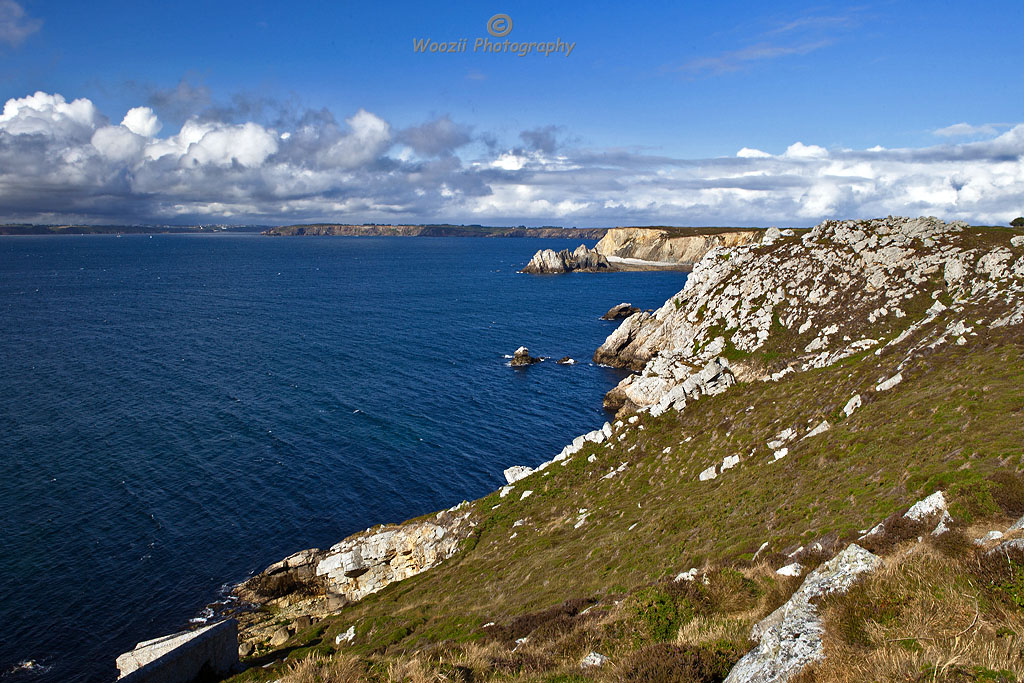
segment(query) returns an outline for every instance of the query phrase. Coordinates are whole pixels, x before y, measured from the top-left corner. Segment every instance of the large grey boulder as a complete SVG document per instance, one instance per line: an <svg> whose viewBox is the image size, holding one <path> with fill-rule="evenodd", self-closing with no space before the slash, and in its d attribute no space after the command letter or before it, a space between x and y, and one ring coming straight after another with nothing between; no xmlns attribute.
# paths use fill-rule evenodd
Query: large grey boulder
<svg viewBox="0 0 1024 683"><path fill-rule="evenodd" d="M351 537L332 547L315 566L315 573L327 593L344 596L348 601L357 601L380 590L389 584L412 576L436 566L456 553L464 539L470 534L475 523L470 520L471 512L467 503L437 513L432 519L395 526L386 526Z"/></svg>
<svg viewBox="0 0 1024 683"><path fill-rule="evenodd" d="M855 544L851 544L843 551L807 576L802 585L787 602L753 627L750 638L759 643L735 665L726 679L726 683L781 683L789 680L811 663L825 659L822 638L825 629L816 607L811 601L826 595L846 593L863 573L875 570L881 562L880 558Z"/></svg>

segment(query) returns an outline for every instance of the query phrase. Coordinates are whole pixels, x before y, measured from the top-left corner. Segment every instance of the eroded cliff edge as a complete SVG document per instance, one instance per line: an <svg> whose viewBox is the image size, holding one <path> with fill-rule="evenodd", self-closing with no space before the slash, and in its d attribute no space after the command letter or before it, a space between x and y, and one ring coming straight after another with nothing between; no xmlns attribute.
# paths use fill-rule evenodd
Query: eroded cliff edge
<svg viewBox="0 0 1024 683"><path fill-rule="evenodd" d="M671 392L685 378L721 355L733 361L736 373L745 379L778 379L791 372L824 367L863 351L897 344L948 308L961 313L968 301L985 304L998 314L990 326L1021 323L1023 305L1020 286L1001 287L998 278L1024 275L1022 262L1010 265L1013 255L1008 245L988 251L964 223L945 223L935 218L890 218L867 221L826 221L801 236L769 230L761 242L733 248L715 247L694 269L683 290L652 314L638 313L627 319L594 354L595 362L645 371L625 379L607 396L606 407L663 410L675 400ZM935 334L940 343L970 332L976 323L961 318ZM882 342L894 329L908 327L901 337Z"/></svg>
<svg viewBox="0 0 1024 683"><path fill-rule="evenodd" d="M606 257L612 263L621 268L626 268L647 265L689 268L713 248L720 247L732 247L757 241L765 231L758 229L716 228L634 227L617 227L608 230L596 245L595 250Z"/></svg>
<svg viewBox="0 0 1024 683"><path fill-rule="evenodd" d="M522 272L538 274L555 274L575 271L590 272L624 270L688 270L709 251L718 247L731 247L751 243L759 240L764 231L759 229L713 228L639 227L619 227L608 229L591 251L582 245L574 252L567 251L557 252L551 249L538 250Z"/></svg>

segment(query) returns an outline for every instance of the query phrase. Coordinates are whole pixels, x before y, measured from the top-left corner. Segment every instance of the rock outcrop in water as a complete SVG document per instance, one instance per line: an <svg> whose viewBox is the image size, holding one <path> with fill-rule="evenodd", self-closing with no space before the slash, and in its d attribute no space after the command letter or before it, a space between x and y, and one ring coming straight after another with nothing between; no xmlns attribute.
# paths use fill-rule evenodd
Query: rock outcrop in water
<svg viewBox="0 0 1024 683"><path fill-rule="evenodd" d="M524 346L520 346L514 353L510 362L511 367L519 367L526 366L542 362L542 358L530 356L529 349Z"/></svg>
<svg viewBox="0 0 1024 683"><path fill-rule="evenodd" d="M618 320L627 318L636 313L640 312L641 309L634 307L629 303L621 303L611 308L600 318L604 320Z"/></svg>
<svg viewBox="0 0 1024 683"><path fill-rule="evenodd" d="M593 272L608 270L612 267L606 258L596 251L588 248L584 245L580 245L574 251L564 250L557 252L550 249L539 250L521 272L535 274L556 274L576 271Z"/></svg>

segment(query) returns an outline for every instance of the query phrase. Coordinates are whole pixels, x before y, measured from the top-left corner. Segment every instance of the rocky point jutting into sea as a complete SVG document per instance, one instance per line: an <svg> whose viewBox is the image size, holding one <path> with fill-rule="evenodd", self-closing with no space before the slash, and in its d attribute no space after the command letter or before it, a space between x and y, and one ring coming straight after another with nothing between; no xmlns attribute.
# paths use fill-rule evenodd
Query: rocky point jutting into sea
<svg viewBox="0 0 1024 683"><path fill-rule="evenodd" d="M374 679L375 671L416 671L425 676L456 670L473 681L549 674L589 680L883 680L938 671L1024 671L1024 628L1019 583L1024 562L1024 432L1019 415L1024 402L1024 233L924 218L887 218L867 221L827 221L805 231L769 229L739 243L712 245L694 265L685 287L655 312L633 311L595 352L594 361L632 370L605 398L615 417L532 463L508 463L505 486L483 498L401 524L369 528L329 548L302 550L238 586L237 593L263 609L239 615L244 663L270 667L255 680L278 678L289 665L338 669L340 680ZM945 656L956 641L957 662Z"/></svg>
<svg viewBox="0 0 1024 683"><path fill-rule="evenodd" d="M720 228L618 227L608 229L592 250L582 245L573 251L565 250L557 252L551 249L539 250L524 268L522 272L539 274L568 272L572 271L593 272L616 270L640 270L671 269L688 270L713 247L745 245L757 239L762 231L753 229Z"/></svg>

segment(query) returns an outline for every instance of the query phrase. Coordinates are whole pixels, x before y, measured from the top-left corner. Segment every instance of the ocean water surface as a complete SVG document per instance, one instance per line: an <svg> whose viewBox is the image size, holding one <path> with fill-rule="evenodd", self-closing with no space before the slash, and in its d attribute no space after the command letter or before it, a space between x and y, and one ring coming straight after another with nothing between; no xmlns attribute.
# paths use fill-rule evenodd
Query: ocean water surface
<svg viewBox="0 0 1024 683"><path fill-rule="evenodd" d="M624 375L590 363L591 354L616 325L597 318L621 300L646 308L657 307L682 287L686 274L673 272L529 276L515 273L537 249L575 247L578 243L559 240L443 238L281 238L222 234L208 235L0 237L0 625L0 676L6 681L111 681L117 676L113 658L138 642L182 628L229 586L298 549L330 545L371 524L399 521L485 494L504 483L501 470L513 464L535 465L557 453L572 437L603 424L602 395ZM505 357L521 344L553 360L524 369L511 369ZM553 363L564 354L580 361L573 367Z"/></svg>

